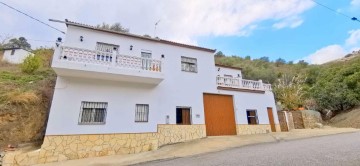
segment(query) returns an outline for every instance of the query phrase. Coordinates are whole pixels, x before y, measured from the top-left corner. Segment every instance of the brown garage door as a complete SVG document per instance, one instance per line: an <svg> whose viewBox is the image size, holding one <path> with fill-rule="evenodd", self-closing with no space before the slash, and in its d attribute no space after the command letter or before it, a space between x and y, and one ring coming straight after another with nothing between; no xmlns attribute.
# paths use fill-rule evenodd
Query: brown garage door
<svg viewBox="0 0 360 166"><path fill-rule="evenodd" d="M234 113L234 109L233 100L232 96L226 95L204 94L203 98L204 100L205 121L206 127L207 136L229 135L236 135L236 126Z"/></svg>

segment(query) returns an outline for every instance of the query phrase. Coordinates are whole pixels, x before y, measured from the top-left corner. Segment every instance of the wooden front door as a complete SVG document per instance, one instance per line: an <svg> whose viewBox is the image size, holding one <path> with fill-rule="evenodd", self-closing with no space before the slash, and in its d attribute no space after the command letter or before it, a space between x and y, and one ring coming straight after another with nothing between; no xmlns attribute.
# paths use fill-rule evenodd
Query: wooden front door
<svg viewBox="0 0 360 166"><path fill-rule="evenodd" d="M271 130L272 132L276 132L276 129L274 119L273 112L271 107L268 107L267 110L269 119L270 127L271 125Z"/></svg>
<svg viewBox="0 0 360 166"><path fill-rule="evenodd" d="M205 120L207 137L208 136L231 135L236 135L236 130L235 115L234 110L233 97L229 95L204 94L203 98L204 106Z"/></svg>

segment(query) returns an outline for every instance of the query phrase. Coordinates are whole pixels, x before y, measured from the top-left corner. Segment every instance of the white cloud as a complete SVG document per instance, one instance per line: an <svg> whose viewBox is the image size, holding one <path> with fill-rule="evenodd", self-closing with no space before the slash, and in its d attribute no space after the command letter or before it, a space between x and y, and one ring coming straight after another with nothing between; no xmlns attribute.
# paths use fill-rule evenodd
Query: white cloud
<svg viewBox="0 0 360 166"><path fill-rule="evenodd" d="M303 19L302 19L299 17L291 17L289 18L283 20L283 21L275 23L274 25L273 23L273 27L276 29L280 29L288 27L291 28L295 28L299 26L303 23Z"/></svg>
<svg viewBox="0 0 360 166"><path fill-rule="evenodd" d="M352 0L351 3L352 6L356 7L360 7L360 0Z"/></svg>
<svg viewBox="0 0 360 166"><path fill-rule="evenodd" d="M358 45L360 42L360 29L356 30L352 30L349 32L350 36L346 41L346 44L350 46Z"/></svg>
<svg viewBox="0 0 360 166"><path fill-rule="evenodd" d="M294 28L302 24L301 14L315 5L309 0L216 0L212 1L204 0L137 0L127 1L109 0L105 1L85 0L64 0L60 1L56 0L25 0L23 1L12 1L6 2L44 21L50 18L61 19L69 18L67 19L93 25L104 22L110 23L119 22L130 29L132 33L154 35L154 23L160 19L156 34L161 38L183 42L195 43L199 37L208 36L246 36L251 34L262 21L268 20L278 22L274 26L283 28L287 27ZM3 32L39 39L54 39L61 34L5 7L0 5L0 15L7 13L11 13L10 19L17 20L15 25L9 26L1 26ZM65 30L65 26L51 22L50 24ZM0 22L5 21L0 16Z"/></svg>
<svg viewBox="0 0 360 166"><path fill-rule="evenodd" d="M360 48L360 29L356 29L358 30L352 30L348 32L350 36L346 39L344 44L340 45L336 44L327 46L320 49L306 57L303 59L312 64L321 64L334 60L344 57L347 53L349 53L353 51L358 51Z"/></svg>
<svg viewBox="0 0 360 166"><path fill-rule="evenodd" d="M342 46L338 45L329 45L331 46L327 46L318 50L314 53L310 55L304 59L312 64L320 64L328 62L343 57L346 53Z"/></svg>

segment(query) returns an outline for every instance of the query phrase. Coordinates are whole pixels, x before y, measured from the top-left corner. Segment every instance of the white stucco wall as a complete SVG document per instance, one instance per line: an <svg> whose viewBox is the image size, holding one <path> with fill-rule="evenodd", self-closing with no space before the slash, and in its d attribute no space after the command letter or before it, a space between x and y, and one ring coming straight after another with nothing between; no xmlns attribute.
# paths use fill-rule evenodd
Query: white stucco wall
<svg viewBox="0 0 360 166"><path fill-rule="evenodd" d="M5 50L3 55L3 59L1 60L6 61L10 63L17 64L18 64L22 63L27 56L32 55L33 55L33 54L25 50L21 49L15 49L14 55L11 55L12 50Z"/></svg>
<svg viewBox="0 0 360 166"><path fill-rule="evenodd" d="M215 66L216 77L217 75L218 77L218 75L223 77L225 75L230 75L234 78L236 78L240 76L241 79L242 77L242 73L240 69L235 69L223 67L217 66Z"/></svg>
<svg viewBox="0 0 360 166"><path fill-rule="evenodd" d="M95 50L96 42L99 42L120 45L119 53L127 55L140 56L141 50L147 50L152 52L152 58L161 59L161 54L166 55L163 59L162 70L164 74L164 80L156 85L118 81L106 81L98 79L71 78L69 77L58 77L50 113L46 134L47 135L86 134L109 133L127 133L156 132L157 124L165 124L167 114L170 118L170 124L176 124L176 106L191 107L192 124L204 124L203 93L211 93L230 94L234 95L237 124L247 124L246 115L246 109L258 109L259 123L264 124L268 123L266 107L273 107L275 117L276 113L275 103L271 91L264 94L255 94L242 92L226 91L217 91L216 80L217 73L214 67L214 58L213 53L204 51L149 41L81 28L69 25L64 45L67 46L89 49ZM78 125L81 101L108 102L107 116L105 125ZM149 122L145 123L135 123L135 104L150 104L149 118ZM197 59L198 72L194 73L181 71L181 56L191 57ZM83 36L83 42L80 42L80 36ZM129 50L131 44L133 49ZM200 114L200 118L195 116ZM236 71L236 75L240 71Z"/></svg>

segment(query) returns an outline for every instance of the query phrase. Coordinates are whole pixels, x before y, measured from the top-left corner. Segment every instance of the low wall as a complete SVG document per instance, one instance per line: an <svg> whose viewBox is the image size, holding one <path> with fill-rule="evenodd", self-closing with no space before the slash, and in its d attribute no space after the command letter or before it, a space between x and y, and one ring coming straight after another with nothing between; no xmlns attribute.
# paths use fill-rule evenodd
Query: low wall
<svg viewBox="0 0 360 166"><path fill-rule="evenodd" d="M268 124L249 125L246 124L239 124L236 126L237 134L238 135L242 135L257 134L261 134L270 133L271 131L271 126ZM274 126L276 127L276 131L279 132L281 131L279 123Z"/></svg>
<svg viewBox="0 0 360 166"><path fill-rule="evenodd" d="M107 134L85 135L70 135L46 136L42 145L41 148L35 151L31 151L26 153L23 152L7 153L3 161L3 165L31 165L38 164L61 161L85 158L113 155L130 154L153 150L163 145L187 141L206 137L206 129L205 125L158 125L158 131L155 133L117 134Z"/></svg>
<svg viewBox="0 0 360 166"><path fill-rule="evenodd" d="M316 123L322 123L322 118L320 112L315 111L311 110L302 110L304 111L300 111L302 112L302 116L305 129L306 128L315 128L317 127Z"/></svg>

